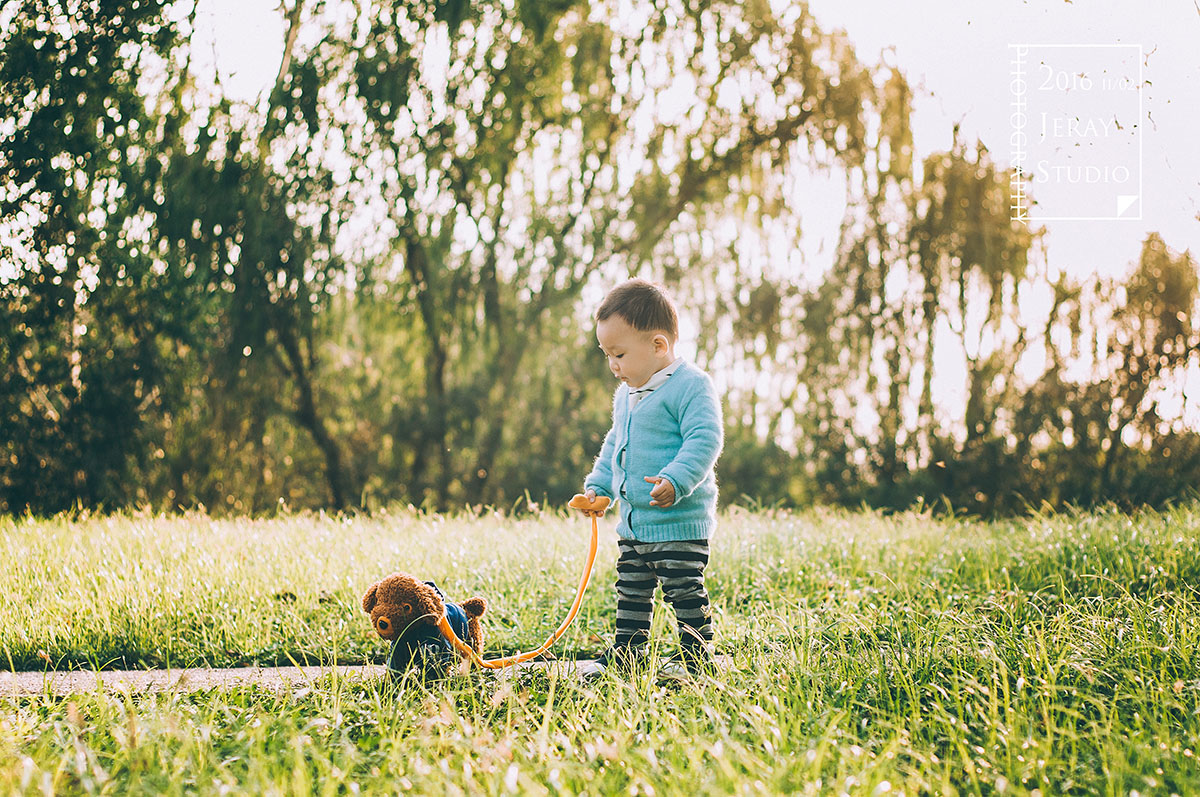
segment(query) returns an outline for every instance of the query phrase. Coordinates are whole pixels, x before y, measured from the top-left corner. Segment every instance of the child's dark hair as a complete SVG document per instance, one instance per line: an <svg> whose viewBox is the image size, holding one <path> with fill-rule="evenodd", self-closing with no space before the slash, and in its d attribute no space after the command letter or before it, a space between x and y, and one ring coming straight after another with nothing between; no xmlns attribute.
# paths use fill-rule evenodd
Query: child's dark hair
<svg viewBox="0 0 1200 797"><path fill-rule="evenodd" d="M678 337L678 317L674 305L661 289L649 282L635 278L617 286L605 298L596 313L596 321L602 321L612 316L619 316L635 329L641 331L664 331L674 342Z"/></svg>

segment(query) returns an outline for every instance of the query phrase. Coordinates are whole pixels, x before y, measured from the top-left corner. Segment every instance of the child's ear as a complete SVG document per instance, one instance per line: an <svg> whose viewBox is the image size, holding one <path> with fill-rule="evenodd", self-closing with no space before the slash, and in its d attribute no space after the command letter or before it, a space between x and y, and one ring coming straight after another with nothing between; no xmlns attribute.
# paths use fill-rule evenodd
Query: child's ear
<svg viewBox="0 0 1200 797"><path fill-rule="evenodd" d="M670 347L670 342L668 338L665 334L660 333L655 335L653 341L656 354L668 351Z"/></svg>

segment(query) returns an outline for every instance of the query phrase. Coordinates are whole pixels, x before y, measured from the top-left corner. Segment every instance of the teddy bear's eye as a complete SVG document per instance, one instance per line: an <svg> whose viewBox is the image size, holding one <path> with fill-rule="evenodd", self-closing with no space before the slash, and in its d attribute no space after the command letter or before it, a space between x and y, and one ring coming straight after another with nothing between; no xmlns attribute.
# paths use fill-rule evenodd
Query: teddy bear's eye
<svg viewBox="0 0 1200 797"><path fill-rule="evenodd" d="M402 604L402 609L407 613L411 614L412 610L412 605L408 603Z"/></svg>
<svg viewBox="0 0 1200 797"><path fill-rule="evenodd" d="M384 630L384 631L388 630L389 624L386 618L381 618L378 622L378 626L380 630Z"/></svg>

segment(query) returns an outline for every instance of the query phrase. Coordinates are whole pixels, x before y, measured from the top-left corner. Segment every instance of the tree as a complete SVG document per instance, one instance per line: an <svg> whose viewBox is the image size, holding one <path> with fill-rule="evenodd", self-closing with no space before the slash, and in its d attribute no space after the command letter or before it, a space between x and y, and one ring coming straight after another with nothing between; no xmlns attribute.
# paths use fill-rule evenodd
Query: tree
<svg viewBox="0 0 1200 797"><path fill-rule="evenodd" d="M369 5L354 26L366 35L350 44L333 32L297 66L319 76L318 106L328 108L354 162L358 197L378 198L378 225L390 238L376 265L364 269L358 288L366 295L388 294L401 308L406 340L421 342L401 366L423 374L422 390L409 400L421 410L399 415L417 430L385 429L392 440L412 440L416 451L408 475L417 499L431 498L438 506L465 497L512 498L500 454L522 444L527 421L516 413L523 374L562 362L538 357L563 329L589 281L602 274L611 279L671 258L690 229L728 209L750 180L820 141L832 149L852 149L862 133L862 89L867 79L842 37L823 35L802 5L777 18L765 4L659 2L637 7L648 25L631 25L605 3L523 3ZM556 382L547 401L576 392L565 382ZM583 339L566 331L569 352Z"/></svg>
<svg viewBox="0 0 1200 797"><path fill-rule="evenodd" d="M145 143L159 122L136 89L143 77L160 72L173 53L176 30L162 18L162 3L144 0L58 4L32 0L5 8L0 61L0 168L4 189L0 202L0 369L5 375L0 393L0 510L52 512L76 504L117 506L146 499L137 474L158 456L158 429L146 411L162 402L173 361L161 344L175 322L169 298L177 286L173 275L159 270L138 231L154 180L154 161Z"/></svg>

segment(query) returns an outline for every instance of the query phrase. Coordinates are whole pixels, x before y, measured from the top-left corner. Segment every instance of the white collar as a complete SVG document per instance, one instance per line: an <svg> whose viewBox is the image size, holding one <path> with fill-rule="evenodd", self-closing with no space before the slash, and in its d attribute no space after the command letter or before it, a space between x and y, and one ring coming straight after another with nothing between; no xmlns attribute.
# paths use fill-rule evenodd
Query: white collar
<svg viewBox="0 0 1200 797"><path fill-rule="evenodd" d="M629 388L631 394L651 392L664 384L683 362L683 357L677 357L672 363L653 374L642 386L635 388Z"/></svg>

